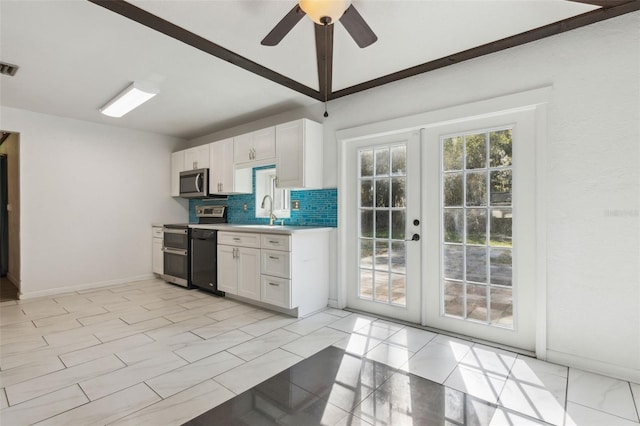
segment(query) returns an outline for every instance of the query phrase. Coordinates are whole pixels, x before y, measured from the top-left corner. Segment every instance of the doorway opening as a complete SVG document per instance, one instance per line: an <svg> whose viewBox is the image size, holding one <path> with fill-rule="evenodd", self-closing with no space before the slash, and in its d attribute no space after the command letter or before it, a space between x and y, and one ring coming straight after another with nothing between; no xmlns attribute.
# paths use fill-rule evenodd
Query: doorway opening
<svg viewBox="0 0 640 426"><path fill-rule="evenodd" d="M0 301L16 300L19 296L20 288L20 207L19 160L19 133L1 131L0 136Z"/></svg>

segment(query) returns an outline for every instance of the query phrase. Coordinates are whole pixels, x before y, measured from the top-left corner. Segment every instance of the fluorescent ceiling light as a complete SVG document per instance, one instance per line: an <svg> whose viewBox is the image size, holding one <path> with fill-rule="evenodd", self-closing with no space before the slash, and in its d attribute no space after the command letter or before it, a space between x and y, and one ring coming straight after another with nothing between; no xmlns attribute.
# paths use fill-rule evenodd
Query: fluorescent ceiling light
<svg viewBox="0 0 640 426"><path fill-rule="evenodd" d="M121 117L158 94L159 90L155 87L147 83L134 82L106 104L100 109L100 112L105 115L113 117Z"/></svg>

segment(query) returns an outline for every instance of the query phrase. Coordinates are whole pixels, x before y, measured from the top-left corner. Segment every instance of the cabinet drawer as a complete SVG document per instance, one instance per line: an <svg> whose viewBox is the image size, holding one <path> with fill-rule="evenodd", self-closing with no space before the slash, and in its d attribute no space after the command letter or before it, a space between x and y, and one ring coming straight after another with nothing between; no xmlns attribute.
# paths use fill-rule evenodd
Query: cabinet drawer
<svg viewBox="0 0 640 426"><path fill-rule="evenodd" d="M218 233L218 244L230 245L246 247L260 248L260 234L249 233L239 232L230 232L222 231Z"/></svg>
<svg viewBox="0 0 640 426"><path fill-rule="evenodd" d="M262 259L261 266L261 273L264 274L272 275L283 278L290 278L290 254L286 252L271 250L266 250L262 249L261 254Z"/></svg>
<svg viewBox="0 0 640 426"><path fill-rule="evenodd" d="M261 283L262 301L271 304L289 309L291 309L291 280L279 278L271 276L263 275L261 277Z"/></svg>
<svg viewBox="0 0 640 426"><path fill-rule="evenodd" d="M163 238L163 228L161 227L154 227L156 226L152 227L152 234L153 238Z"/></svg>
<svg viewBox="0 0 640 426"><path fill-rule="evenodd" d="M272 249L277 250L290 251L290 241L291 237L288 235L264 234L262 234L262 249Z"/></svg>

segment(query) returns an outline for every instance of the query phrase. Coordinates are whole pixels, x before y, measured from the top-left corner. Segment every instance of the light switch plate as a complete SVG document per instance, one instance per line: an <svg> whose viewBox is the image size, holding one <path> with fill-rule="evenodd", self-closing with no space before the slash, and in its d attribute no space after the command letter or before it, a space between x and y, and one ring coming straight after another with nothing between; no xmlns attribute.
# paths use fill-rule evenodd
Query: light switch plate
<svg viewBox="0 0 640 426"><path fill-rule="evenodd" d="M299 210L300 208L300 201L298 200L293 200L291 204L292 204L292 210Z"/></svg>

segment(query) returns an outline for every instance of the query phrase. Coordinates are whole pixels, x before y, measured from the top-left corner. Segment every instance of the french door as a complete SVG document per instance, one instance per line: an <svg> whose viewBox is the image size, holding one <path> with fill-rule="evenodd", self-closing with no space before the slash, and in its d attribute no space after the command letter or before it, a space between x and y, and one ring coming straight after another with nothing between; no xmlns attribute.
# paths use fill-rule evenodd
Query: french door
<svg viewBox="0 0 640 426"><path fill-rule="evenodd" d="M369 139L355 143L347 150L349 193L349 269L347 306L528 350L535 350L535 136L533 114L524 111L422 129L420 136L412 134Z"/></svg>
<svg viewBox="0 0 640 426"><path fill-rule="evenodd" d="M371 139L353 144L347 152L347 162L355 167L348 167L349 197L353 204L347 222L349 233L349 261L348 282L347 305L352 308L413 322L420 322L421 294L421 280L420 263L421 259L420 174L420 137L418 132Z"/></svg>

